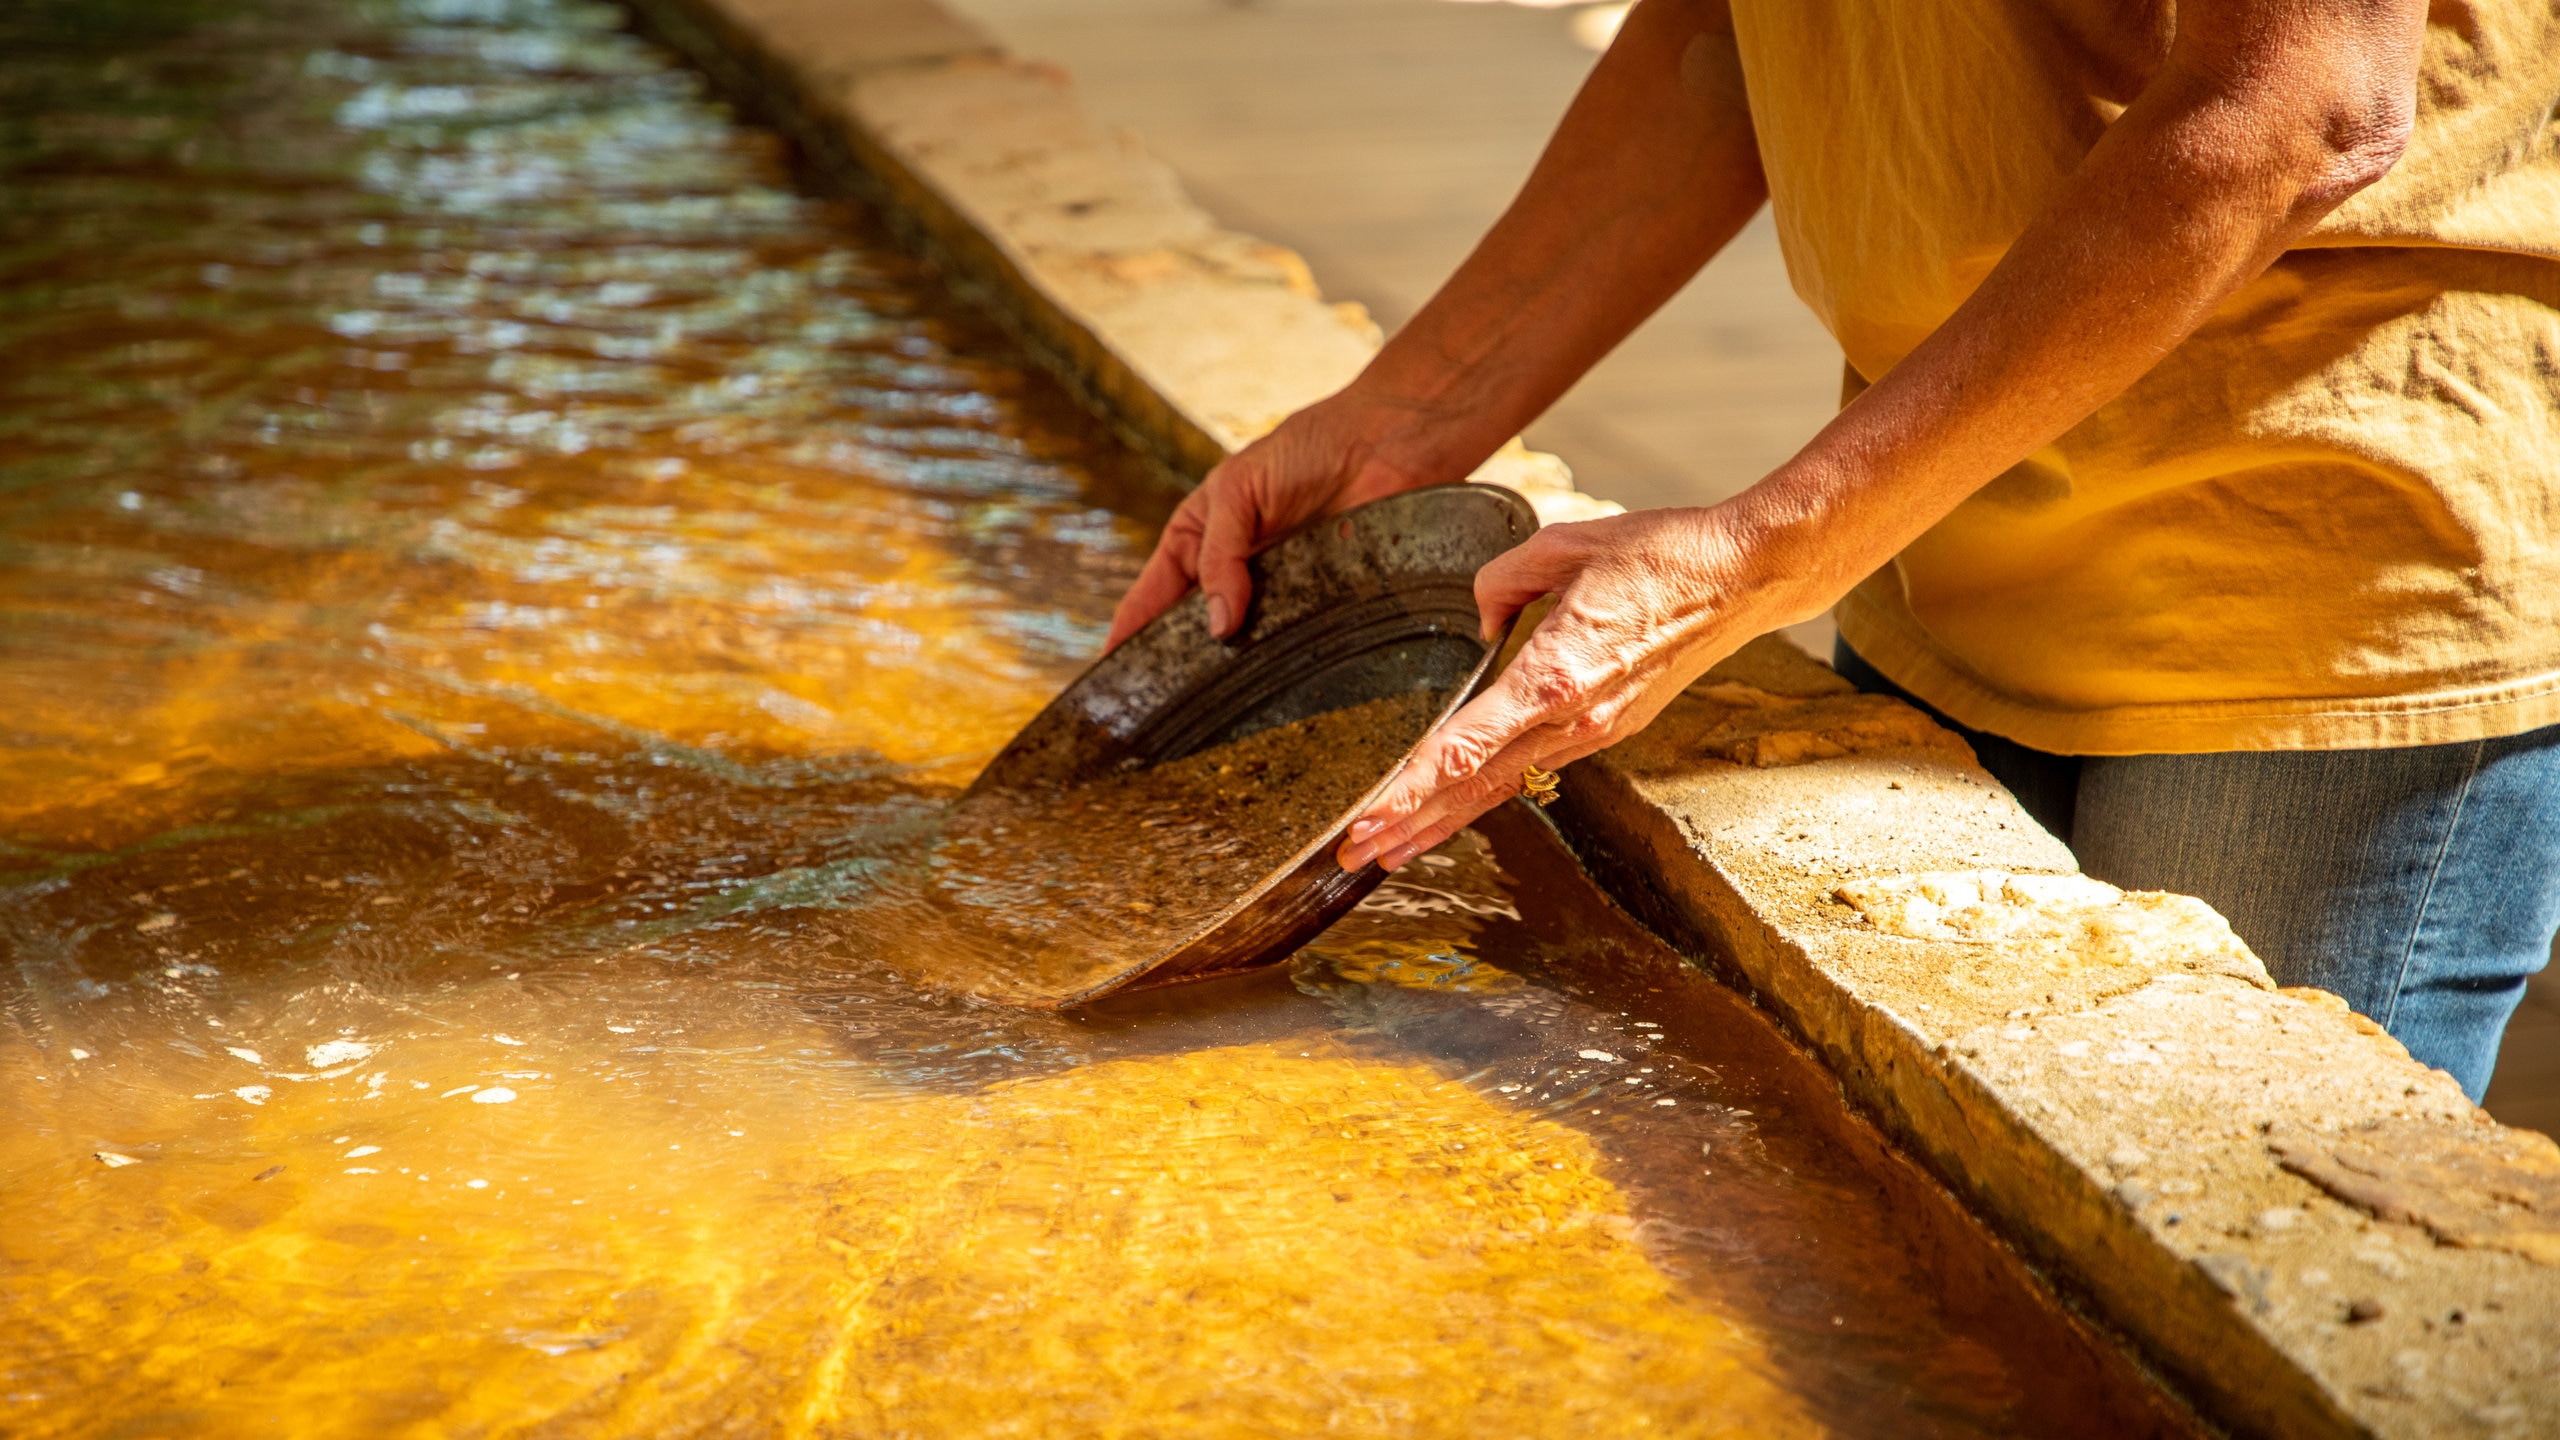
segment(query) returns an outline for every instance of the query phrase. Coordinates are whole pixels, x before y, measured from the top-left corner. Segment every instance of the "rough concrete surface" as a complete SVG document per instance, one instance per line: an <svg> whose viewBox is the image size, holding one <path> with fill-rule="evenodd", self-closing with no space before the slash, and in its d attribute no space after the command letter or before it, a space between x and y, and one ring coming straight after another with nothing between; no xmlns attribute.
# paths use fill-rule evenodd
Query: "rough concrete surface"
<svg viewBox="0 0 2560 1440"><path fill-rule="evenodd" d="M1134 138L1095 125L1062 69L1005 55L976 30L925 0L635 0L640 13L732 89L752 95L812 159L917 224L945 264L988 296L1030 345L1118 423L1125 437L1191 477L1355 376L1382 343L1379 330L1360 306L1325 303L1305 263L1293 252L1220 227ZM1512 443L1470 477L1520 490L1549 522L1610 513L1616 507L1576 492L1562 461Z"/></svg>
<svg viewBox="0 0 2560 1440"><path fill-rule="evenodd" d="M2090 1307L2129 1335L2211 1415L2245 1434L2523 1435L2560 1430L2560 1271L2540 1263L2560 1228L2560 1156L2480 1115L2448 1077L2417 1065L2375 1025L2321 992L2279 992L2218 915L2190 897L2129 894L2077 875L2073 858L1958 748L1859 712L1843 745L1799 747L1800 763L1763 766L1712 742L1741 720L1761 734L1839 732L1846 683L1785 647L1763 640L1705 678L1645 733L1569 770L1559 816L1621 893L1658 924L1724 964L1834 1066L1846 1090Z"/></svg>
<svg viewBox="0 0 2560 1440"><path fill-rule="evenodd" d="M1571 768L1558 815L1623 899L1757 996L1832 1065L1849 1097L2235 1431L2285 1435L2560 1434L2560 1269L2547 1264L2558 1160L2498 1127L2330 996L2271 992L2263 970L2200 903L2073 882L2077 864L1952 739L1771 639L1722 664L1640 736ZM1087 122L1063 73L1010 58L924 0L636 0L642 14L736 92L756 96L817 166L885 201L1135 439L1190 473L1355 371L1376 343L1365 317L1324 303L1298 257L1217 227L1140 148ZM1552 518L1589 511L1552 460L1518 451L1496 465Z"/></svg>

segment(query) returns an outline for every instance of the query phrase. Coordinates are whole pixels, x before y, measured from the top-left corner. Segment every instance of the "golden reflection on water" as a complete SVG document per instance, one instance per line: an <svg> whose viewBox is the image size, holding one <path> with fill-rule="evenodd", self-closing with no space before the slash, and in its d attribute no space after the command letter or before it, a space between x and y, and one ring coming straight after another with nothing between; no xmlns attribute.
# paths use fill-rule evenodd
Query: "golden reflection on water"
<svg viewBox="0 0 2560 1440"><path fill-rule="evenodd" d="M1581 1133L1499 1105L1419 1064L1382 1062L1312 1039L1113 1060L961 1095L839 1097L813 1117L780 1085L721 1086L716 1129L613 1088L613 1077L544 1070L501 1109L419 1091L354 1102L355 1085L290 1085L225 1138L285 1169L262 1183L212 1155L163 1154L82 1185L90 1203L45 1238L77 1265L32 1276L54 1299L33 1314L41 1347L88 1355L45 1382L210 1433L253 1428L281 1412L314 1433L377 1434L407 1422L454 1434L568 1424L594 1434L692 1434L737 1421L794 1434L1301 1433L1348 1426L1427 1434L1657 1434L1685 1403L1708 1411L1676 1433L1811 1433L1757 1365L1758 1344L1727 1317L1687 1304L1635 1242L1626 1209ZM407 1063L487 1074L471 1057L403 1043ZM560 1067L593 1048L551 1039L538 1063Z"/></svg>
<svg viewBox="0 0 2560 1440"><path fill-rule="evenodd" d="M1530 971L1646 942L1595 906L1545 930L1473 834L1404 874L1281 975L1114 1014L1026 1014L910 985L879 965L883 869L1092 649L1163 505L1078 417L843 216L791 194L777 157L604 9L562 0L28 0L0 25L0 1114L0 1430L12 1435L1785 1434L1822 1429L2001 1432L2022 1383L1991 1348L1944 1325L1855 1170L1791 1133L1751 1084L1660 1048L1660 1027L1551 989Z"/></svg>
<svg viewBox="0 0 2560 1440"><path fill-rule="evenodd" d="M684 77L590 6L476 4L225 6L122 0L102 6L37 5L12 19L10 266L8 560L0 600L43 628L13 627L17 733L0 775L0 817L137 803L212 778L401 760L571 728L587 735L965 773L1073 670L1145 530L1093 501L1117 480L1075 420L914 297L909 266L848 241L824 210L790 195L765 137L724 126Z"/></svg>

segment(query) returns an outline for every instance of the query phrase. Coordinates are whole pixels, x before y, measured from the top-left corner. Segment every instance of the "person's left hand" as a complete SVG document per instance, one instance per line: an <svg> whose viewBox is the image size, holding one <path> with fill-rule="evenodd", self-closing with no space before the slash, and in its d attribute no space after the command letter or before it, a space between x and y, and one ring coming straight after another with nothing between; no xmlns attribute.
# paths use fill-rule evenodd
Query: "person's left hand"
<svg viewBox="0 0 2560 1440"><path fill-rule="evenodd" d="M1695 677L1757 635L1817 612L1830 598L1795 593L1809 587L1787 578L1726 505L1708 509L1652 510L1545 528L1480 571L1474 590L1487 635L1538 597L1554 594L1555 604L1494 684L1427 737L1381 798L1352 824L1336 858L1347 871L1375 861L1392 872L1520 790L1528 766L1556 770L1642 729Z"/></svg>

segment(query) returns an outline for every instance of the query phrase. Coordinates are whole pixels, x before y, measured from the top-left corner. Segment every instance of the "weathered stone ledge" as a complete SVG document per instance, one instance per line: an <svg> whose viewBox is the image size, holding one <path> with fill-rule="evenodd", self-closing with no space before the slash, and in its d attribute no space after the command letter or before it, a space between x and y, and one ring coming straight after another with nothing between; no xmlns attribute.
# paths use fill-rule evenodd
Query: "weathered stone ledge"
<svg viewBox="0 0 2560 1440"><path fill-rule="evenodd" d="M1326 304L1302 258L1287 249L1219 227L1133 138L1098 128L1057 66L1014 58L930 0L628 0L648 24L787 135L829 182L868 199L1120 430L1123 439L1189 480L1296 410L1348 384L1381 345L1380 331L1358 304ZM1618 507L1578 493L1563 462L1514 441L1470 477L1519 489L1548 521L1610 513Z"/></svg>
<svg viewBox="0 0 2560 1440"><path fill-rule="evenodd" d="M2178 897L2123 896L2095 884L1946 733L1896 703L1853 696L1827 668L1767 639L1718 668L1636 739L1570 768L1557 818L1620 899L1773 1011L1835 1070L1848 1097L2224 1426L2273 1436L2560 1434L2560 1148L2493 1124L2364 1020L2318 994L2280 994L2210 909ZM928 0L630 0L650 25L786 133L830 183L870 199L1140 448L1187 478L1357 372L1379 340L1357 307L1327 305L1297 255L1218 227L1133 140L1097 129L1057 68L1014 58ZM1475 476L1516 486L1552 521L1597 512L1556 461L1514 447Z"/></svg>
<svg viewBox="0 0 2560 1440"><path fill-rule="evenodd" d="M1763 639L1695 685L1645 733L1569 770L1557 818L1621 899L1751 992L1832 1065L1846 1092L2056 1280L2179 1381L2206 1414L2242 1433L2300 1436L2542 1435L2560 1432L2560 1255L2560 1146L2489 1122L2444 1074L2421 1067L2372 1023L2320 992L2279 992L2217 914L2188 897L2127 895L2076 875L2076 861L1946 734L1909 709L1851 694L1845 681L1786 645Z"/></svg>

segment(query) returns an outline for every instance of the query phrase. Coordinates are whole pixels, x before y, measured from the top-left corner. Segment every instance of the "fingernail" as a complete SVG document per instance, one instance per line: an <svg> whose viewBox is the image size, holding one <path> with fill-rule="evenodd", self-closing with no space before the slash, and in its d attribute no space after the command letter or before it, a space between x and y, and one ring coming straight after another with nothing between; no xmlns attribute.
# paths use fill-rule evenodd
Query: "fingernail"
<svg viewBox="0 0 2560 1440"><path fill-rule="evenodd" d="M1207 610L1209 627L1213 635L1223 637L1229 632L1231 621L1231 608L1225 596L1211 595L1207 603Z"/></svg>
<svg viewBox="0 0 2560 1440"><path fill-rule="evenodd" d="M1340 854L1346 869L1355 869L1374 860L1386 846L1390 837L1379 834L1386 822L1371 821L1369 833L1365 836L1349 840L1341 847Z"/></svg>
<svg viewBox="0 0 2560 1440"><path fill-rule="evenodd" d="M1363 819L1354 822L1349 828L1347 834L1348 840L1355 844L1368 840L1384 828L1385 821L1370 819Z"/></svg>
<svg viewBox="0 0 2560 1440"><path fill-rule="evenodd" d="M1420 846L1407 845L1390 852L1379 861L1380 867L1390 873L1395 872L1412 859L1419 852Z"/></svg>

